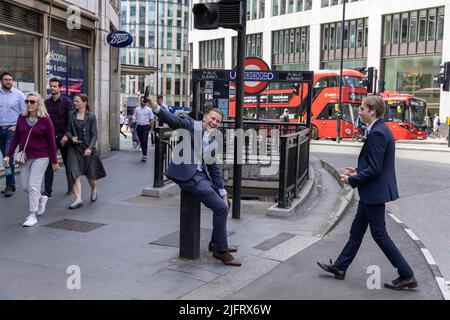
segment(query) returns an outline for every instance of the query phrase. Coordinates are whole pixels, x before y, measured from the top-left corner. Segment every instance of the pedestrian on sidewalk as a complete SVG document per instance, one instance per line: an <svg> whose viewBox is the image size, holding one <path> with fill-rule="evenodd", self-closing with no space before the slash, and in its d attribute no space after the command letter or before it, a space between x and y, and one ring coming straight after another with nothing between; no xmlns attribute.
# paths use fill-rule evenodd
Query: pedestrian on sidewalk
<svg viewBox="0 0 450 320"><path fill-rule="evenodd" d="M358 188L360 199L356 215L351 226L349 239L338 258L333 264L330 259L330 264L318 262L319 266L326 271L334 274L335 278L341 280L345 278L347 268L350 266L358 251L368 226L375 241L389 260L399 273L399 277L389 283L385 283L385 287L397 290L417 287L417 283L412 270L387 233L385 221L385 203L398 199L398 195L395 168L395 144L393 136L390 130L385 124L382 118L385 111L385 105L383 99L378 96L368 96L359 108L359 115L362 121L368 125L366 141L359 155L357 168L346 168L345 174L341 176L342 183L348 184L353 188Z"/></svg>
<svg viewBox="0 0 450 320"><path fill-rule="evenodd" d="M102 163L97 153L96 146L98 134L97 129L97 121L94 113L90 112L90 108L88 102L88 96L84 94L78 94L74 99L74 104L77 111L72 111L69 115L69 119L68 128L66 133L70 141L68 153L68 161L69 178L73 185L73 189L77 199L69 206L69 209L75 209L83 206L81 184L80 179L82 175L87 177L91 189L91 194L90 198L91 202L97 201L97 185L96 181L106 176L106 173Z"/></svg>
<svg viewBox="0 0 450 320"><path fill-rule="evenodd" d="M440 138L439 131L441 123L440 118L438 114L435 114L435 116L433 122L433 129L434 137L438 138L439 136Z"/></svg>
<svg viewBox="0 0 450 320"><path fill-rule="evenodd" d="M144 97L141 97L140 103L140 107L135 107L135 116L137 120L137 128L136 128L142 151L142 157L141 161L146 163L147 159L148 143L148 139L149 133L152 127L155 116L150 107L149 108L145 102L144 104Z"/></svg>
<svg viewBox="0 0 450 320"><path fill-rule="evenodd" d="M37 215L42 215L45 211L48 196L41 195L41 186L45 171L50 161L53 170L58 172L59 166L57 161L56 148L56 142L54 136L54 130L52 122L46 110L43 98L37 93L29 93L26 98L25 102L27 106L26 110L19 116L14 136L6 156L3 160L4 165L7 166L17 146L19 146L19 151L23 152L26 156L26 161L22 165L21 171L22 185L24 189L29 195L29 214L22 226L27 227L34 226L37 222Z"/></svg>
<svg viewBox="0 0 450 320"><path fill-rule="evenodd" d="M66 195L72 194L73 190L72 186L69 182L67 166L67 157L68 143L67 145L68 138L66 134L69 113L74 109L72 100L69 98L61 94L62 85L62 81L54 76L49 82L51 96L45 100L45 105L48 113L52 121L54 129L54 133L57 149L59 149L65 168L67 184L67 190ZM51 164L49 164L45 173L45 186L43 194L51 198L53 189L54 172Z"/></svg>
<svg viewBox="0 0 450 320"><path fill-rule="evenodd" d="M124 117L123 112L120 112L119 119L120 128L119 126L120 135L121 134L124 136L125 140L127 136L126 135L122 130L123 127L125 123L125 115Z"/></svg>
<svg viewBox="0 0 450 320"><path fill-rule="evenodd" d="M214 139L214 133L220 125L223 119L223 114L219 109L215 108L206 111L202 121L195 121L189 117L177 117L172 114L150 100L149 104L156 115L166 123L173 129L184 129L189 131L191 138L191 146L189 163L185 163L183 158L180 163L171 162L165 174L169 178L178 184L182 191L188 192L213 211L213 229L210 243L209 244L209 250L213 252L213 257L222 261L225 265L236 266L241 266L240 262L232 256L230 252L238 251L235 246L228 246L226 229L227 217L230 205L227 196L227 192L224 187L220 170L217 164L217 159L212 153L218 148L217 143ZM195 142L195 136L202 137L201 151Z"/></svg>
<svg viewBox="0 0 450 320"><path fill-rule="evenodd" d="M135 115L133 114L131 118L130 126L130 130L132 135L132 142L133 142L132 146L133 148L137 148L140 144L138 135L137 134L137 120Z"/></svg>
<svg viewBox="0 0 450 320"><path fill-rule="evenodd" d="M163 102L163 95L158 95L157 98L157 105L162 108L168 112L170 112L168 106L164 103ZM164 120L158 117L158 126L162 127L163 125L164 127Z"/></svg>
<svg viewBox="0 0 450 320"><path fill-rule="evenodd" d="M4 158L11 144L16 128L16 123L20 114L25 111L25 96L23 92L13 87L13 77L11 73L5 72L0 75L1 84L0 91L0 150ZM14 168L13 157L10 157L9 167L11 170L11 174L6 175L6 188L0 192L6 197L11 197L16 188L15 183Z"/></svg>

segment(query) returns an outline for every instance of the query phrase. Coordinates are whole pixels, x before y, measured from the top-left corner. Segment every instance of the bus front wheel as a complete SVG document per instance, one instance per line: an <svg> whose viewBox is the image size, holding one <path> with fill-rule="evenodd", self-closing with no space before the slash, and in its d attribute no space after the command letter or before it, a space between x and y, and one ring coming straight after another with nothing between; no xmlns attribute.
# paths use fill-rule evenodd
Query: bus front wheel
<svg viewBox="0 0 450 320"><path fill-rule="evenodd" d="M318 140L318 128L316 126L312 126L311 139L316 140Z"/></svg>

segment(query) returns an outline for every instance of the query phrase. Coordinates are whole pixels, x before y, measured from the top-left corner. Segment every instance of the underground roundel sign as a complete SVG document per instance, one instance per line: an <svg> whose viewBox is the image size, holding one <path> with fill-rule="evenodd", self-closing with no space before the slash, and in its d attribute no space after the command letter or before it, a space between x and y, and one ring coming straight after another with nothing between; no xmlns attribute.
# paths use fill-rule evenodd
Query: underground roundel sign
<svg viewBox="0 0 450 320"><path fill-rule="evenodd" d="M266 72L271 71L265 61L259 58L254 57L250 57L245 59L244 66L245 72L250 71L259 71ZM258 93L262 91L267 87L268 83L267 81L245 81L244 86L244 92L248 94L254 94ZM252 73L257 79L258 74L256 73ZM247 78L249 77L244 77Z"/></svg>

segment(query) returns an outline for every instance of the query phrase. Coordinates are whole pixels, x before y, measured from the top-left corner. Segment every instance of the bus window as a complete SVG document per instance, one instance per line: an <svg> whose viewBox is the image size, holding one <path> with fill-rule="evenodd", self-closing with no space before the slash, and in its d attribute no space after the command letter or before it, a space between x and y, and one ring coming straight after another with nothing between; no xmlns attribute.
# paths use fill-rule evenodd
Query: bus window
<svg viewBox="0 0 450 320"><path fill-rule="evenodd" d="M403 122L408 119L405 119L406 109L406 103L402 102L388 101L384 104L386 105L386 109L384 117L384 120L388 122Z"/></svg>
<svg viewBox="0 0 450 320"><path fill-rule="evenodd" d="M326 105L326 106L320 113L317 117L316 119L321 120L333 120L337 119L336 116L335 108L335 104L334 103L332 104L330 103Z"/></svg>
<svg viewBox="0 0 450 320"><path fill-rule="evenodd" d="M345 81L344 86L346 86L354 88L366 88L364 84L364 78L351 76L344 76Z"/></svg>
<svg viewBox="0 0 450 320"><path fill-rule="evenodd" d="M410 110L411 124L415 126L415 127L422 128L426 127L426 119L425 121L426 113L426 104L424 101L413 99L409 100L410 106Z"/></svg>
<svg viewBox="0 0 450 320"><path fill-rule="evenodd" d="M338 87L339 85L338 77L323 77L316 82L314 86L315 89L320 88L334 87Z"/></svg>

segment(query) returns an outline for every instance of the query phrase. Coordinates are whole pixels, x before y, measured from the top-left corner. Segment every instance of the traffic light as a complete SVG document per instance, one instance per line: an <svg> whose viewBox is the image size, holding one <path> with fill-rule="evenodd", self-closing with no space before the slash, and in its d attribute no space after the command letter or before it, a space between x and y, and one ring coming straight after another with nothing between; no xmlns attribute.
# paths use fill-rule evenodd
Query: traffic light
<svg viewBox="0 0 450 320"><path fill-rule="evenodd" d="M301 86L297 83L295 83L293 89L293 94L295 95L299 95L299 86Z"/></svg>
<svg viewBox="0 0 450 320"><path fill-rule="evenodd" d="M193 5L194 27L195 29L206 30L216 29L220 27L233 29L237 30L245 26L245 13L242 7L242 1L232 0L220 0L222 1L211 3L198 3Z"/></svg>
<svg viewBox="0 0 450 320"><path fill-rule="evenodd" d="M450 62L446 62L440 65L441 68L438 80L439 84L442 84L442 90L445 91L449 92L450 90Z"/></svg>
<svg viewBox="0 0 450 320"><path fill-rule="evenodd" d="M367 92L369 93L373 93L373 88L374 72L375 68L374 67L370 67L368 68L367 69Z"/></svg>

